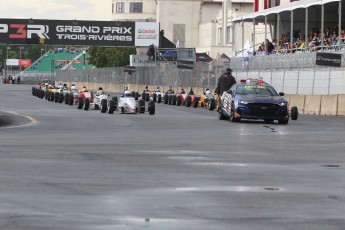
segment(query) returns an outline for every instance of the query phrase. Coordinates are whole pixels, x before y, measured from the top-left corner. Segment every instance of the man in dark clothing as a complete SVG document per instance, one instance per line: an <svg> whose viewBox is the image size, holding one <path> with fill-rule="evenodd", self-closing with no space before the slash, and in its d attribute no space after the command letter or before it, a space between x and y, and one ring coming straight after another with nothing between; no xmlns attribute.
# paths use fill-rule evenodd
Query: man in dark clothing
<svg viewBox="0 0 345 230"><path fill-rule="evenodd" d="M216 91L217 95L218 93L217 102L217 112L220 109L221 97L224 91L226 91L230 89L232 85L236 84L236 80L232 75L232 69L228 68L227 68L225 73L220 76L218 80Z"/></svg>
<svg viewBox="0 0 345 230"><path fill-rule="evenodd" d="M273 52L275 48L273 44L274 43L271 43L267 38L266 40L266 51L268 55L271 54L273 53L271 52Z"/></svg>
<svg viewBox="0 0 345 230"><path fill-rule="evenodd" d="M226 91L230 89L232 85L234 85L236 82L235 78L231 75L232 71L230 68L227 68L225 73L220 76L218 80L216 92L220 98L225 90Z"/></svg>

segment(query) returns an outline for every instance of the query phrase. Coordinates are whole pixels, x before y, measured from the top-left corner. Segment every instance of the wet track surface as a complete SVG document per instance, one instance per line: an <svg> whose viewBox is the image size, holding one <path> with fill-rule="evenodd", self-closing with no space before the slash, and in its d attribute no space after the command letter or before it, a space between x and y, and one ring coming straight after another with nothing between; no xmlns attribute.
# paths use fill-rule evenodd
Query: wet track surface
<svg viewBox="0 0 345 230"><path fill-rule="evenodd" d="M296 121L290 121L288 125L266 124L260 121L246 121L239 123L218 120L216 112L205 110L157 104L156 115L139 115L103 114L99 111L84 111L72 106L47 101L31 96L31 86L0 85L0 113L11 117L12 125L0 126L0 230L23 229L29 230L52 229L80 230L97 229L237 229L275 230L280 229L345 229L345 165L344 161L345 135L345 117L302 116Z"/></svg>

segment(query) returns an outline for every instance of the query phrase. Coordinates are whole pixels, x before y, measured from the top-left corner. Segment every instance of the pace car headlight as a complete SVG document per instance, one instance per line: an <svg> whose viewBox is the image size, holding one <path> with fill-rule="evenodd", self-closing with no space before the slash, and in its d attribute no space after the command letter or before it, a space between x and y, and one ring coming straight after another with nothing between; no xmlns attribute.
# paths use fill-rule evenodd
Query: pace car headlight
<svg viewBox="0 0 345 230"><path fill-rule="evenodd" d="M281 106L286 106L287 104L287 102L282 102L278 104Z"/></svg>
<svg viewBox="0 0 345 230"><path fill-rule="evenodd" d="M245 105L249 103L248 101L242 100L237 101L241 104L245 104Z"/></svg>

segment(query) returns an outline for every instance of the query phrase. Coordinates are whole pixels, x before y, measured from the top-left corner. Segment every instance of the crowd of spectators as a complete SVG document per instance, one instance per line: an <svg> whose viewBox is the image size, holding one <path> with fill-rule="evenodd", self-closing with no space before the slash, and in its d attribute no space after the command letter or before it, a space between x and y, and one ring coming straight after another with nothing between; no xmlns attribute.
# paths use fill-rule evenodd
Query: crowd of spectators
<svg viewBox="0 0 345 230"><path fill-rule="evenodd" d="M272 43L268 39L260 45L254 55L263 55L276 54L278 53L283 54L299 52L299 51L306 52L312 52L320 50L340 49L340 48L345 41L345 31L344 27L341 28L341 32L342 33L338 34L338 28L336 25L334 28L328 27L325 29L322 36L321 29L317 28L313 28L309 33L307 37L298 30L293 31L292 38L293 40L291 44L290 37L290 32L287 32L281 35L281 37L278 42L276 39L272 39ZM322 42L322 38L323 36L323 44Z"/></svg>

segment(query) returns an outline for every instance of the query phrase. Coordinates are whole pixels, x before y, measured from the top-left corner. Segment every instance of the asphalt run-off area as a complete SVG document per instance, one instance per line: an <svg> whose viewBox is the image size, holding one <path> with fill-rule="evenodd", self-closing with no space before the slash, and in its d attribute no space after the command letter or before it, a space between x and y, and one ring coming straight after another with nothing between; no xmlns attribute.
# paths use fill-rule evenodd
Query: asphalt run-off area
<svg viewBox="0 0 345 230"><path fill-rule="evenodd" d="M98 110L85 111L73 106L51 102L31 95L31 85L0 85L0 229L51 230L96 230L133 229L178 230L192 229L213 230L223 229L240 230L262 230L293 229L332 230L345 229L345 165L344 161L345 135L345 117L300 115L297 121L290 120L288 125L268 124L258 120L235 123L218 119L216 111L210 111L204 108L191 108L160 104L156 104L156 114L103 114Z"/></svg>

